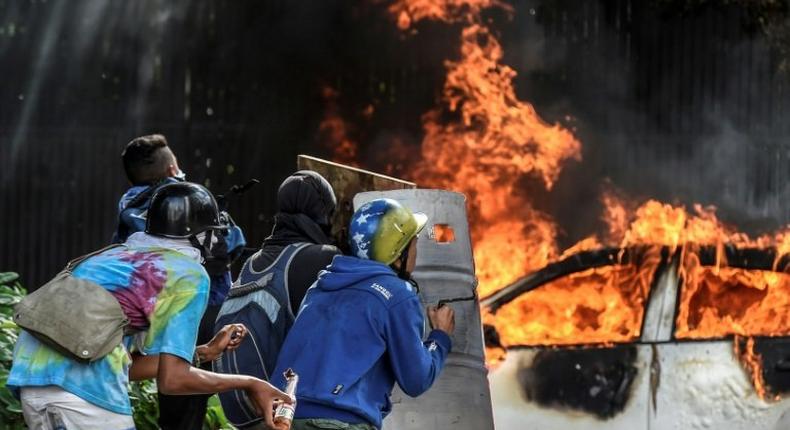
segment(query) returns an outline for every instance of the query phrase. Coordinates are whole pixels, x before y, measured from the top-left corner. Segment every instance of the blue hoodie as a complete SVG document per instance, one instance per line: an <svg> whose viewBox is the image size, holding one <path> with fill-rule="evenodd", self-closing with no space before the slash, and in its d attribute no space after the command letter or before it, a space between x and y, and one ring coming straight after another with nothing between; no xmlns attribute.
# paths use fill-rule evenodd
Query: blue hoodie
<svg viewBox="0 0 790 430"><path fill-rule="evenodd" d="M442 331L433 330L423 342L425 323L420 300L410 284L398 278L392 269L378 262L345 256L336 256L314 285L308 290L297 318L282 347L272 379L274 385L285 388L284 370L290 367L299 375L296 418L330 418L353 424L368 423L380 428L384 417L391 411L390 393L396 381L406 394L416 397L428 390L440 374L452 345L449 336Z"/></svg>

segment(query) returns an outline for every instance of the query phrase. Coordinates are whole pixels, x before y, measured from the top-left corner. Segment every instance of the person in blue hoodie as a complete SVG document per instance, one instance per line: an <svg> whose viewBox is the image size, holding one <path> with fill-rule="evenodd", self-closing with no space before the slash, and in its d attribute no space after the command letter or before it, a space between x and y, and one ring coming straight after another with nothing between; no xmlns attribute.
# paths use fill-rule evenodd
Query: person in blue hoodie
<svg viewBox="0 0 790 430"><path fill-rule="evenodd" d="M165 136L158 134L136 137L127 144L121 156L125 173L131 186L118 202L118 224L112 240L113 243L124 243L131 234L145 230L147 214L152 198L156 192L166 185L185 181L186 176L179 166L177 158L169 146ZM231 285L230 262L240 253L246 243L243 233L226 212L220 211L220 221L229 228L220 234L212 236L212 243L194 244L198 247L210 248L212 257L204 261L203 265L210 277L210 286L208 304L201 320L197 339L199 344L206 344L214 335L214 322L221 306L226 297ZM209 395L173 396L159 393L160 411L158 423L163 430L177 429L182 430L202 430ZM197 366L207 370L211 368L211 362L196 362Z"/></svg>
<svg viewBox="0 0 790 430"><path fill-rule="evenodd" d="M159 134L136 137L128 143L121 155L124 170L131 187L123 194L118 203L118 224L111 243L123 243L132 233L144 231L146 222L145 212L148 208L154 192L163 185L184 181L186 176L180 168L176 157L168 145L166 138Z"/></svg>
<svg viewBox="0 0 790 430"><path fill-rule="evenodd" d="M383 419L391 410L390 394L396 382L407 395L416 397L428 390L439 376L452 346L450 336L454 329L454 313L449 306L428 308L427 313L433 330L423 339L425 323L417 289L410 276L416 262L416 243L418 235L427 222L426 215L411 212L396 201L389 199L376 199L362 206L353 214L349 228L350 247L353 256L338 255L307 292L298 315L282 347L272 379L275 386L285 387L284 371L290 367L300 376L296 394L297 400L293 429L328 429L369 430L381 428Z"/></svg>

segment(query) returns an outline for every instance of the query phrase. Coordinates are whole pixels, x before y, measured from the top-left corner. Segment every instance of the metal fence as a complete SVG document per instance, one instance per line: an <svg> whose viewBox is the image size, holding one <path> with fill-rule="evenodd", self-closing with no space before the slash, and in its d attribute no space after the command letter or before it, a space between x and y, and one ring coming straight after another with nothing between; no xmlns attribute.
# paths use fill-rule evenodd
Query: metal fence
<svg viewBox="0 0 790 430"><path fill-rule="evenodd" d="M114 230L116 201L126 187L118 157L125 142L137 135L158 131L167 135L190 179L205 183L216 193L255 176L264 182L230 209L256 245L270 230L277 184L295 167L296 154L328 155L317 131L326 109L321 90L327 85L339 91L340 114L350 123L349 137L361 144L361 163L372 170L382 166L381 151L395 137L417 152L422 132L420 116L436 104L445 73L444 60L457 56L459 24L419 23L416 34L399 32L383 3L333 0L309 2L216 0L108 2L96 0L0 1L0 270L18 270L26 283L33 286L49 278L67 259L105 244ZM747 31L738 5L712 6L684 15L667 14L652 2L627 0L571 1L516 0L511 18L495 11L487 14L506 51L504 61L520 72L515 82L520 98L534 102L542 116L574 127L585 147L583 165L560 179L570 190L562 197L575 202L588 184L607 177L637 195L692 199L720 204L738 222L773 225L790 220L788 135L786 81L775 72L776 55L759 32ZM698 176L706 157L711 158L712 174ZM731 171L732 184L713 185L727 177L722 171ZM409 178L408 164L393 173ZM680 182L676 172L687 172Z"/></svg>

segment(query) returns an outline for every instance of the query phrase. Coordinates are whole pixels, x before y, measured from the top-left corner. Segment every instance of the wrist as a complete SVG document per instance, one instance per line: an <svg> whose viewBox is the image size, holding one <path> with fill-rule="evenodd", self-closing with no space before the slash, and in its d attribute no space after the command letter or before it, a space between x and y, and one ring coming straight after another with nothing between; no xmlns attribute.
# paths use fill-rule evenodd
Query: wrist
<svg viewBox="0 0 790 430"><path fill-rule="evenodd" d="M452 342L451 337L449 333L441 329L434 329L428 334L428 339L437 341L440 344L445 347L449 350L451 348Z"/></svg>
<svg viewBox="0 0 790 430"><path fill-rule="evenodd" d="M248 391L253 389L258 385L259 379L252 376L244 375L246 376L242 376L241 389Z"/></svg>
<svg viewBox="0 0 790 430"><path fill-rule="evenodd" d="M213 361L221 354L221 351L218 351L217 348L213 347L210 344L200 345L201 346L196 347L195 353L200 363L204 363L208 362Z"/></svg>

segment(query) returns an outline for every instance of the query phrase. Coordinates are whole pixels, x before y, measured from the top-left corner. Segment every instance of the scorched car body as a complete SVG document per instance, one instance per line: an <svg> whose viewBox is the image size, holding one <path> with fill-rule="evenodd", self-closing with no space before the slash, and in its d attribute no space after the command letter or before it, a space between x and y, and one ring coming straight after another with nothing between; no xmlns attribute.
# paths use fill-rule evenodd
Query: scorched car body
<svg viewBox="0 0 790 430"><path fill-rule="evenodd" d="M680 340L675 337L678 301L683 283L679 274L677 253L674 258L665 251L662 263L655 272L650 293L646 301L640 337L629 343L558 346L510 346L504 361L489 374L496 427L500 430L520 429L527 430L683 430L690 429L743 430L790 430L790 400L780 397L790 386L790 340L786 337L756 338L755 347L768 394L765 401L757 394L753 381L736 354L734 342L746 343L744 338L727 338ZM521 295L578 271L608 264L629 264L622 259L623 250L606 250L578 254L558 264L550 265L484 300L483 306L494 312ZM772 264L774 255L757 250L739 250L727 249L730 263L744 268L785 272L790 268L787 257ZM487 341L496 343L496 333L490 336L487 330ZM709 257L702 255L703 263L713 263Z"/></svg>

